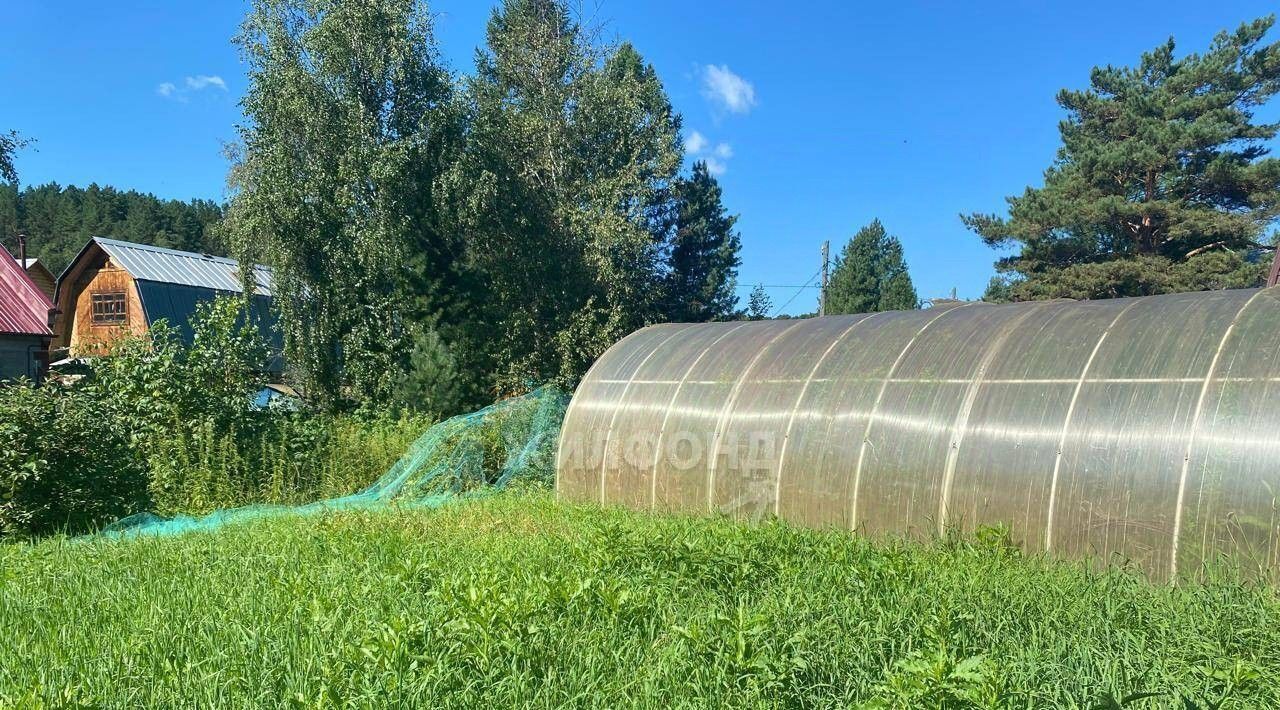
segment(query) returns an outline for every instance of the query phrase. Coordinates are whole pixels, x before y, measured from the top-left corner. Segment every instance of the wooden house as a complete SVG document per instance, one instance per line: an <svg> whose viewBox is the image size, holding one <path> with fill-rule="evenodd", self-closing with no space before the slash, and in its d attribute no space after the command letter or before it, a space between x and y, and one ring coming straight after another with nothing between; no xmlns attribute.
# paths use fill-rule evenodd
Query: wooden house
<svg viewBox="0 0 1280 710"><path fill-rule="evenodd" d="M0 247L0 382L25 378L35 381L40 380L48 361L49 346L54 333L51 328L54 307L52 302L33 281L19 263L4 249Z"/></svg>
<svg viewBox="0 0 1280 710"><path fill-rule="evenodd" d="M23 265L27 274L40 290L51 300L55 297L56 278L42 262L34 258L25 258Z"/></svg>
<svg viewBox="0 0 1280 710"><path fill-rule="evenodd" d="M57 281L56 298L59 314L55 327L54 351L73 357L101 354L116 340L130 334L144 334L161 318L177 329L189 344L192 334L190 323L198 305L224 295L242 294L239 262L232 259L95 237L76 256ZM271 321L272 275L269 268L255 265L253 272L254 293L251 302L255 311L265 316L257 319L273 349L267 371L281 371L280 338Z"/></svg>

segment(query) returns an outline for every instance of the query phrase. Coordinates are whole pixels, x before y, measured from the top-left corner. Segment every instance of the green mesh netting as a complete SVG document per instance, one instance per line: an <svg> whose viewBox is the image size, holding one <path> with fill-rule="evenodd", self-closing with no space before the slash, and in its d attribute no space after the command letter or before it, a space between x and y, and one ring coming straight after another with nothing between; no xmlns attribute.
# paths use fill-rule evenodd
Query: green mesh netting
<svg viewBox="0 0 1280 710"><path fill-rule="evenodd" d="M394 505L412 505L433 507L460 496L483 494L501 489L518 480L550 484L554 479L554 458L561 425L569 399L562 391L548 385L521 397L504 400L476 412L450 418L429 428L377 482L356 494L299 506L259 505L223 510L199 517L182 516L166 518L148 512L129 516L106 527L101 534L112 536L177 533L193 530L212 530L227 524L262 518L358 508L373 508Z"/></svg>

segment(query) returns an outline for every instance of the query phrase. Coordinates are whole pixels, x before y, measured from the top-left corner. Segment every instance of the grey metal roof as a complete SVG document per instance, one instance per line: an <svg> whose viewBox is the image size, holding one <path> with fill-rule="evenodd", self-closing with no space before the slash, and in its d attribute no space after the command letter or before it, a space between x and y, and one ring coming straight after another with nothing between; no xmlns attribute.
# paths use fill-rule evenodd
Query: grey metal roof
<svg viewBox="0 0 1280 710"><path fill-rule="evenodd" d="M232 259L138 244L94 236L93 241L106 251L115 262L137 280L189 286L237 293L241 292L240 270L238 262ZM272 270L264 266L254 266L255 291L256 295L273 296Z"/></svg>

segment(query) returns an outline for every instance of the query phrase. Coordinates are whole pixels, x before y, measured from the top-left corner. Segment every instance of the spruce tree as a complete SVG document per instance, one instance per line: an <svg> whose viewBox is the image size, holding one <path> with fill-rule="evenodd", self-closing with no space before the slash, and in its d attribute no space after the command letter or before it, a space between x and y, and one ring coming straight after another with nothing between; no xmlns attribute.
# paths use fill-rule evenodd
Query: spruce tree
<svg viewBox="0 0 1280 710"><path fill-rule="evenodd" d="M676 221L669 261L670 270L667 278L668 318L673 321L698 322L726 319L734 315L737 302L736 287L737 268L741 265L739 235L733 230L737 217L727 213L721 201L722 193L720 186L703 161L694 163L691 177L679 181L676 186Z"/></svg>
<svg viewBox="0 0 1280 710"><path fill-rule="evenodd" d="M887 237L880 258L880 291L876 311L913 310L919 306L919 300L908 270L900 241L894 237Z"/></svg>
<svg viewBox="0 0 1280 710"><path fill-rule="evenodd" d="M917 296L907 269L900 241L888 233L877 218L858 231L844 247L837 259L827 288L825 310L828 315L914 309L917 305Z"/></svg>
<svg viewBox="0 0 1280 710"><path fill-rule="evenodd" d="M1044 174L1044 185L1008 199L1008 215L972 214L961 219L991 247L1018 250L996 264L1005 281L996 283L989 295L1019 300L1060 297L1093 298L1257 285L1264 267L1251 257L1265 246L1263 233L1280 214L1280 161L1269 157L1266 142L1276 136L1280 124L1254 122L1254 112L1280 91L1280 43L1261 43L1274 21L1270 16L1217 35L1208 52L1177 58L1173 39L1143 55L1137 67L1095 67L1088 89L1060 91L1058 101L1068 114L1060 125L1061 145L1055 162Z"/></svg>

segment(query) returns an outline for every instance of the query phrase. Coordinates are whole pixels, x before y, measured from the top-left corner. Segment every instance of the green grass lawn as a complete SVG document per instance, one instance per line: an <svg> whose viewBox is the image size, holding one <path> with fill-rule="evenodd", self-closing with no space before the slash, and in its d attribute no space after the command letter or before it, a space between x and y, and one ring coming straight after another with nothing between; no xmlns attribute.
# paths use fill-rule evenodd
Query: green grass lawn
<svg viewBox="0 0 1280 710"><path fill-rule="evenodd" d="M296 706L686 706L1087 707L1139 691L1164 693L1126 707L1233 707L1280 707L1280 600L1274 590L1223 581L1180 588L1151 585L1137 576L1023 558L998 544L942 542L932 545L873 543L844 534L564 506L542 493L501 495L431 511L410 509L289 517L177 537L0 544L0 705L124 707Z"/></svg>

